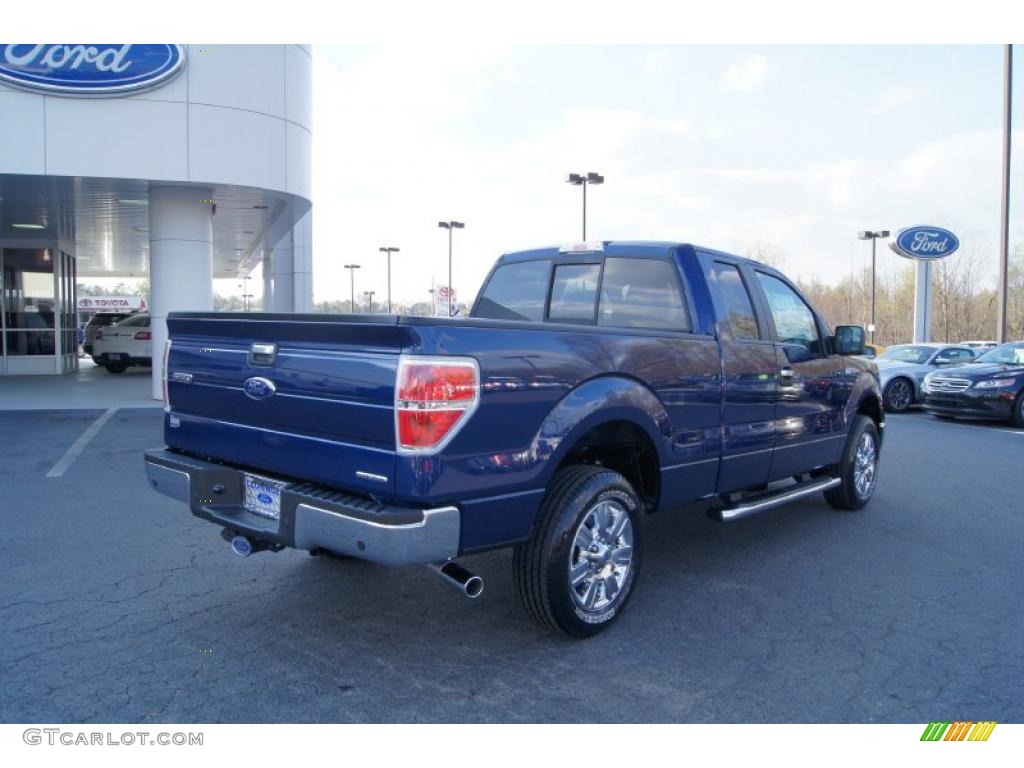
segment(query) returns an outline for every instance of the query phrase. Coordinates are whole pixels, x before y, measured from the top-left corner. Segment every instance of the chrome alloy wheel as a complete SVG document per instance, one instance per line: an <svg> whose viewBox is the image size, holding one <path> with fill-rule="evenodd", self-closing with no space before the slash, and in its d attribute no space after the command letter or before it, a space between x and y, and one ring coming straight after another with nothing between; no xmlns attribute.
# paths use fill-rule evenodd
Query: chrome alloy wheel
<svg viewBox="0 0 1024 768"><path fill-rule="evenodd" d="M569 570L570 591L576 604L585 611L596 612L605 609L617 596L629 578L632 561L633 543L633 530L629 514L619 502L612 500L602 500L588 510L576 531L570 555Z"/></svg>
<svg viewBox="0 0 1024 768"><path fill-rule="evenodd" d="M898 379L888 386L888 396L890 404L894 410L899 412L907 409L911 403L912 395L910 385L905 379Z"/></svg>
<svg viewBox="0 0 1024 768"><path fill-rule="evenodd" d="M877 462L877 449L875 440L872 434L865 432L861 436L856 449L853 475L855 491L861 499L866 499L871 495L875 483Z"/></svg>

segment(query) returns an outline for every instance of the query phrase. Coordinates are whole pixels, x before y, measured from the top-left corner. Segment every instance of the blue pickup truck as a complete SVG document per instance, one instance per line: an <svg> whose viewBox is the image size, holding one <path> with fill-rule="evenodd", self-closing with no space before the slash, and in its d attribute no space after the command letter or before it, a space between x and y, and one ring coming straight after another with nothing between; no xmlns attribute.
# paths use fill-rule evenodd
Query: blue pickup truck
<svg viewBox="0 0 1024 768"><path fill-rule="evenodd" d="M693 245L655 242L602 242L505 254L496 262L467 318L303 314L172 313L165 355L165 448L145 454L150 486L187 504L193 515L216 524L238 554L292 547L318 554L353 557L390 565L428 565L470 597L481 593L483 581L454 560L461 555L512 546L516 588L526 613L543 626L579 638L605 629L627 605L643 566L645 515L691 504L726 522L819 492L831 506L850 511L864 506L873 495L884 423L876 366L864 357L864 331L856 325L830 329L785 275L760 263Z"/></svg>

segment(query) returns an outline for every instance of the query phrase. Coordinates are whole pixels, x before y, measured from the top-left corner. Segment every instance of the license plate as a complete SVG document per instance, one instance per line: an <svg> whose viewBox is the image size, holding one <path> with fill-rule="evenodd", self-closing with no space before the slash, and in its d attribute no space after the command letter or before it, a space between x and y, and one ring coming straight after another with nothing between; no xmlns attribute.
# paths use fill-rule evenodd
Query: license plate
<svg viewBox="0 0 1024 768"><path fill-rule="evenodd" d="M281 491L285 483L283 483L252 475L244 474L243 484L244 490L244 496L243 505L246 510L260 516L277 520L280 516Z"/></svg>

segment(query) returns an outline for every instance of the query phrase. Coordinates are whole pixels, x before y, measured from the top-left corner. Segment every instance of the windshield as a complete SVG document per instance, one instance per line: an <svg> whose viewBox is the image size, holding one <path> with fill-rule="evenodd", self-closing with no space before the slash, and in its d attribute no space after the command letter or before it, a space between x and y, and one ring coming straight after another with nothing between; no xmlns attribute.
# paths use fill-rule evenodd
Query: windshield
<svg viewBox="0 0 1024 768"><path fill-rule="evenodd" d="M1015 364L1024 365L1024 343L1014 343L1012 344L1005 344L989 351L980 356L973 361L977 363Z"/></svg>
<svg viewBox="0 0 1024 768"><path fill-rule="evenodd" d="M924 364L934 352L934 348L930 347L909 345L891 347L877 359L881 360L917 364Z"/></svg>

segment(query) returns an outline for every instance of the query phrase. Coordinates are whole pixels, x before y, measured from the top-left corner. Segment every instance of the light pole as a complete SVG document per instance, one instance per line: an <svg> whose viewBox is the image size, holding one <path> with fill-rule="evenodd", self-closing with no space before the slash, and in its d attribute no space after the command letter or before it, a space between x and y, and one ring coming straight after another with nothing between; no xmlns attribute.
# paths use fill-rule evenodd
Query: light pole
<svg viewBox="0 0 1024 768"><path fill-rule="evenodd" d="M373 298L375 291L370 290L368 291L364 291L364 295L367 297L368 303L368 314L373 314Z"/></svg>
<svg viewBox="0 0 1024 768"><path fill-rule="evenodd" d="M589 172L584 175L582 174L570 173L566 179L567 183L582 187L583 202L582 225L582 239L586 241L586 227L587 185L602 185L605 180L604 176L594 172Z"/></svg>
<svg viewBox="0 0 1024 768"><path fill-rule="evenodd" d="M350 271L350 309L351 313L355 314L354 291L354 271L361 266L358 264L347 264L343 267Z"/></svg>
<svg viewBox="0 0 1024 768"><path fill-rule="evenodd" d="M999 271L999 282L997 294L997 316L996 339L1001 344L1008 341L1008 320L1007 316L1009 257L1009 214L1012 99L1012 76L1013 54L1012 45L1006 45L1004 51L1004 98L1001 199Z"/></svg>
<svg viewBox="0 0 1024 768"><path fill-rule="evenodd" d="M452 273L452 233L454 229L461 229L465 227L464 223L456 221L442 221L438 223L439 228L448 229L448 316L452 317L452 303L453 287L452 282L453 278Z"/></svg>
<svg viewBox="0 0 1024 768"><path fill-rule="evenodd" d="M387 254L387 312L390 316L392 310L391 299L391 254L401 251L398 247L380 247L379 251Z"/></svg>
<svg viewBox="0 0 1024 768"><path fill-rule="evenodd" d="M889 237L890 233L887 229L878 231L862 231L858 232L858 240L871 240L872 252L871 281L871 303L870 326L869 330L871 343L873 344L875 339L876 311L876 239Z"/></svg>

